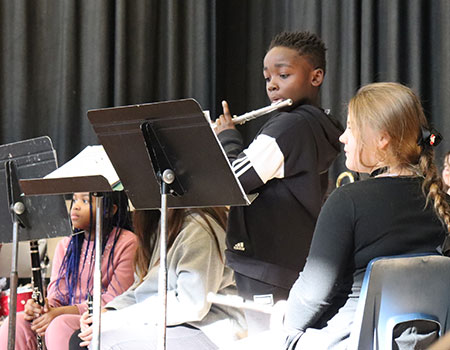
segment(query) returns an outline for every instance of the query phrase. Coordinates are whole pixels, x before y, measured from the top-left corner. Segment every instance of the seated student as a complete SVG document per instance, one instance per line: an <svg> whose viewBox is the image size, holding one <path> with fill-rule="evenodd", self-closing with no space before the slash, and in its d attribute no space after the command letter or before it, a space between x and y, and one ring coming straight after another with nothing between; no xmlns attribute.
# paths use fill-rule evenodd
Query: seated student
<svg viewBox="0 0 450 350"><path fill-rule="evenodd" d="M450 151L446 153L444 157L444 161L442 173L442 178L444 183L445 189L448 194L450 194Z"/></svg>
<svg viewBox="0 0 450 350"><path fill-rule="evenodd" d="M169 210L168 221L167 267L168 271L167 324L167 349L215 349L220 345L234 340L245 328L245 321L241 312L237 309L212 304L206 301L207 293L237 294L232 271L224 262L226 209L222 208L206 208L204 209L179 209ZM101 349L156 349L157 341L156 323L159 319L161 302L158 295L159 249L159 211L136 211L134 218L135 231L140 240L135 260L136 279L134 285L127 291L106 305L106 312L101 314ZM86 312L82 317L80 339L73 335L70 344L70 349L78 349L89 344L93 336L89 319Z"/></svg>
<svg viewBox="0 0 450 350"><path fill-rule="evenodd" d="M375 257L419 253L434 253L443 243L450 225L450 207L434 162L435 133L430 130L419 100L409 88L396 83L374 83L361 88L349 103L347 129L339 139L344 145L347 169L372 175L369 179L349 184L336 189L327 200L320 214L305 267L290 292L284 324L289 336L286 345L287 349L345 349L351 328L367 263Z"/></svg>
<svg viewBox="0 0 450 350"><path fill-rule="evenodd" d="M69 339L74 330L78 329L80 316L87 308L86 300L88 295L92 293L93 285L95 241L95 203L89 193L74 193L70 212L74 234L59 241L54 254L51 279L47 291L46 305L42 307L31 299L27 301L24 312L17 314L15 349L32 350L37 348L36 335L45 335L45 343L48 350L59 350L67 348ZM103 201L105 216L103 224L102 283L102 303L105 304L126 290L133 283L133 258L136 247L136 238L134 234L125 228L129 226L128 199L123 192L105 193ZM6 320L0 330L0 347L6 350L8 339L8 324Z"/></svg>

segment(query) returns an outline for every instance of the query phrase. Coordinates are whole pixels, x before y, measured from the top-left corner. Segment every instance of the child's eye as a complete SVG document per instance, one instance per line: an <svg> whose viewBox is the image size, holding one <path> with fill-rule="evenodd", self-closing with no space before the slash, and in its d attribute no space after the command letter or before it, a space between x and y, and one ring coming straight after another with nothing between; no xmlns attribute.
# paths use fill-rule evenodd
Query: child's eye
<svg viewBox="0 0 450 350"><path fill-rule="evenodd" d="M280 74L280 78L285 79L289 77L289 74Z"/></svg>
<svg viewBox="0 0 450 350"><path fill-rule="evenodd" d="M270 77L265 77L264 79L266 83L269 83L270 81Z"/></svg>
<svg viewBox="0 0 450 350"><path fill-rule="evenodd" d="M89 204L89 200L85 199L83 201L84 204Z"/></svg>

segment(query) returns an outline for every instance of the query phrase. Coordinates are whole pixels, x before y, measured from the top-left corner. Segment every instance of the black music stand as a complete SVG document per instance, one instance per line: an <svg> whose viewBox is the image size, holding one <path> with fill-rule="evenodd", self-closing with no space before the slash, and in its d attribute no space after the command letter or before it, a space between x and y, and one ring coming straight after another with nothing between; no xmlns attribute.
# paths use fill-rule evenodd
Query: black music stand
<svg viewBox="0 0 450 350"><path fill-rule="evenodd" d="M93 110L88 111L88 117L100 141L104 147L122 182L123 186L135 208L140 209L161 208L160 268L158 292L161 298L162 310L159 325L158 349L165 349L166 307L167 284L166 247L167 208L203 207L251 204L233 172L229 162L209 122L196 101L192 99L180 100Z"/></svg>
<svg viewBox="0 0 450 350"><path fill-rule="evenodd" d="M93 279L93 330L92 349L99 349L100 345L100 331L101 309L101 280L102 276L101 271L102 240L103 210L103 193L113 191L108 181L104 176L98 175L91 175L87 176L81 176L54 178L38 178L25 180L21 180L20 183L25 194L33 196L47 194L65 194L77 192L90 192L95 198L96 207L95 246L94 278Z"/></svg>
<svg viewBox="0 0 450 350"><path fill-rule="evenodd" d="M61 236L70 234L71 230L64 198L44 197L36 198L24 197L19 183L19 179L43 176L57 168L56 155L49 137L41 137L0 146L0 173L4 171L4 175L0 174L0 198L6 198L6 200L0 200L0 243L7 243L12 242L12 258L10 280L10 287L8 349L14 350L15 344L17 289L18 275L17 271L18 249L18 241L24 241Z"/></svg>

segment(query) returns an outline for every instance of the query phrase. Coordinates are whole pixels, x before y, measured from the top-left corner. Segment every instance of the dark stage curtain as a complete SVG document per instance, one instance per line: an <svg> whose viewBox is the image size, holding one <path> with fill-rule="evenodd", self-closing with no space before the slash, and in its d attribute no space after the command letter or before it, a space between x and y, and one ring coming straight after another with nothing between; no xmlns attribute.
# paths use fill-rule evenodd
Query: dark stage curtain
<svg viewBox="0 0 450 350"><path fill-rule="evenodd" d="M429 119L446 137L450 137L450 0L216 0L52 0L0 0L0 126L0 144L48 134L54 142L61 164L88 145L98 143L86 117L87 109L192 97L214 116L220 113L220 100L228 100L235 115L268 105L262 74L262 60L272 36L282 30L310 30L320 35L328 47L326 80L322 88L322 104L344 123L346 119L345 104L360 85L376 81L396 81L409 85L421 96ZM264 121L263 119L250 122L241 128L248 142ZM450 147L449 140L438 148L438 158ZM333 175L343 170L342 159L333 167Z"/></svg>

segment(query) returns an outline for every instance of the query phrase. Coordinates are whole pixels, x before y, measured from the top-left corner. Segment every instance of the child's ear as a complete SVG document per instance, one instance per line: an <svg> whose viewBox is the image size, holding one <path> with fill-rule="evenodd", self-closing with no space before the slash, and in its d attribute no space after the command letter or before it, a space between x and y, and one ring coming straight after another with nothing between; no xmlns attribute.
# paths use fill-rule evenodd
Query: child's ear
<svg viewBox="0 0 450 350"><path fill-rule="evenodd" d="M112 208L112 212L113 216L117 213L118 207L116 204L113 204Z"/></svg>
<svg viewBox="0 0 450 350"><path fill-rule="evenodd" d="M323 69L319 68L315 69L311 72L311 82L312 86L317 87L318 87L322 84L324 77L324 73Z"/></svg>
<svg viewBox="0 0 450 350"><path fill-rule="evenodd" d="M391 140L391 138L387 132L382 132L378 135L377 140L377 145L379 149L385 151L387 148Z"/></svg>

